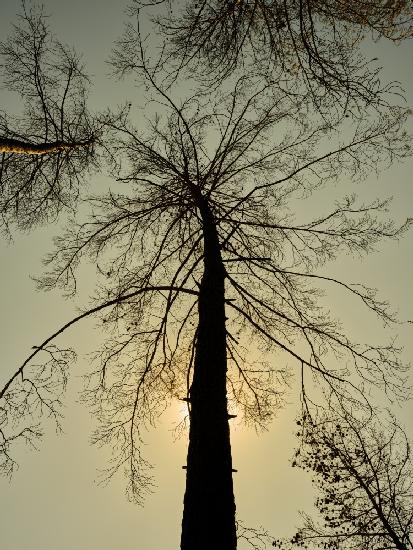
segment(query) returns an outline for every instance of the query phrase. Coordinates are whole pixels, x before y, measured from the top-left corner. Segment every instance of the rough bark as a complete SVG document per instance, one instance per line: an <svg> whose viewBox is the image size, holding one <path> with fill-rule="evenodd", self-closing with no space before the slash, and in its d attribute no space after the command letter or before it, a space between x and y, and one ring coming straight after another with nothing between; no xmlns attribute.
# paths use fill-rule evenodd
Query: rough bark
<svg viewBox="0 0 413 550"><path fill-rule="evenodd" d="M226 373L227 367L226 352L225 305L224 280L225 275L214 218L206 202L201 198L200 211L203 223L204 241L204 271L199 294L199 320L193 379L190 391L190 423L186 485L182 526L181 550L236 550L235 505L233 490L231 452L226 390Z"/></svg>
<svg viewBox="0 0 413 550"><path fill-rule="evenodd" d="M52 142L48 143L36 144L21 141L9 138L0 138L0 153L11 153L27 155L41 155L55 153L60 151L73 149L90 144L92 139L86 141L69 143L61 141Z"/></svg>

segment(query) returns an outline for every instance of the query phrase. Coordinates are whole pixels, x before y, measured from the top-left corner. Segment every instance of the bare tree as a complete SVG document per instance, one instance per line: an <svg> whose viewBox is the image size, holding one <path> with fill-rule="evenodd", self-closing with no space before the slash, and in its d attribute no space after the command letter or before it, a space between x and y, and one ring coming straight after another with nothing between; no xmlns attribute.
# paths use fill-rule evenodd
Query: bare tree
<svg viewBox="0 0 413 550"><path fill-rule="evenodd" d="M174 61L176 74L184 67L195 69L200 78L208 82L222 81L237 69L244 71L259 68L260 72L278 85L294 80L297 94L310 95L320 111L328 113L333 108L356 111L360 103L379 101L377 92L380 88L379 71L363 54L360 46L367 35L374 39L385 38L397 42L412 36L412 9L409 0L388 1L384 0L364 2L349 0L344 3L336 0L212 0L172 2L132 0L131 14L137 15L148 6L152 7L153 20L166 37L165 48L170 59ZM132 26L125 35L127 44Z"/></svg>
<svg viewBox="0 0 413 550"><path fill-rule="evenodd" d="M277 541L272 544L283 548L302 546L309 548L357 549L376 550L385 548L390 549L407 550L413 548L413 468L410 445L405 433L392 417L385 422L383 417L357 421L347 414L341 417L330 412L314 422L305 417L300 424L302 431L302 441L292 465L311 471L316 488L320 493L315 503L321 519L317 520L303 513L303 525L289 543Z"/></svg>
<svg viewBox="0 0 413 550"><path fill-rule="evenodd" d="M0 43L0 57L3 61L1 65L4 87L20 99L21 115L11 116L0 110L0 206L1 228L8 233L14 224L25 230L39 222L55 219L60 211L74 206L85 176L98 166L95 150L98 139L98 126L86 107L88 81L79 58L76 53L56 40L47 27L45 17L41 11L34 9L28 10L23 4L23 12L13 34L5 41Z"/></svg>
<svg viewBox="0 0 413 550"><path fill-rule="evenodd" d="M65 350L50 348L56 338L77 321L96 314L109 334L104 346L95 353L95 369L88 374L84 397L100 424L93 437L94 443L112 445L115 452L107 473L108 479L125 468L129 475L128 496L139 503L152 483L140 445L146 428L152 425L173 398L187 401L190 423L181 547L185 550L236 549L236 531L229 424L231 402L236 402L247 423L265 427L280 404L288 371L268 361L268 355L276 352L297 367L302 380L303 399L311 399L308 377L315 377L321 390L363 407L363 389L368 383L402 396L405 368L393 343L374 346L352 341L338 322L318 304L324 286L337 285L358 298L387 324L397 320L373 289L325 275L320 269L343 252L366 254L384 239L398 239L411 222L398 226L384 216L388 201L359 202L355 196L340 197L330 208L299 220L296 203L322 191L339 177L362 179L370 172L409 155L408 137L402 129L408 110L379 101L363 108L363 116L349 125L341 113L319 113L311 98L295 94L295 81L278 88L252 75L234 78L224 91L216 89L207 96L203 89L182 100L164 72L164 58L153 63L147 59L138 30L125 53L114 60L115 68L123 74L131 70L148 91L147 126L132 121L127 111L100 122L119 188L114 192L89 198L90 216L72 220L47 259L49 270L39 283L43 289L60 287L69 295L76 292L76 267L85 256L97 266L97 292L89 308L37 346L0 392L2 401L1 434L7 451L5 463L10 465L12 433L38 435L30 423L35 412L58 412L58 400L53 400L55 362L65 371L69 358ZM52 353L51 374L32 364L43 353ZM29 422L18 430L13 421ZM14 414L22 402L21 415Z"/></svg>

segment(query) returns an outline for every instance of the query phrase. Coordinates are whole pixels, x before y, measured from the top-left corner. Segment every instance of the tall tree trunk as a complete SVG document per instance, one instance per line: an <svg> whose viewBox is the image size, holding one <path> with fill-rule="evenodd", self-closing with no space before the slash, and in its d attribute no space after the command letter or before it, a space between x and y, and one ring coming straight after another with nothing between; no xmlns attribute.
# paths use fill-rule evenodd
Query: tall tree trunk
<svg viewBox="0 0 413 550"><path fill-rule="evenodd" d="M204 271L199 296L199 320L193 379L190 391L190 423L186 485L182 526L181 550L236 550L235 508L232 477L232 464L226 390L226 373L227 367L226 352L225 305L224 278L225 272L222 260L215 221L206 201L201 198L200 211L203 223L204 241Z"/></svg>

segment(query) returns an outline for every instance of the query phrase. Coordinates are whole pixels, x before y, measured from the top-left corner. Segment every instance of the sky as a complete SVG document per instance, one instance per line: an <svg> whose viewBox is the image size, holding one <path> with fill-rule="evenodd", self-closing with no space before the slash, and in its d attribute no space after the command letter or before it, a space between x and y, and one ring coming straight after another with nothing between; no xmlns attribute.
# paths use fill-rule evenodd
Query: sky
<svg viewBox="0 0 413 550"><path fill-rule="evenodd" d="M148 550L178 548L185 478L186 445L185 436L174 442L173 429L181 414L179 403L167 411L156 430L148 433L145 450L154 467L153 471L157 487L142 508L129 503L124 496L124 480L120 477L104 488L97 484L97 469L104 467L107 453L88 444L93 424L88 411L77 400L77 392L91 352L101 337L90 321L70 332L65 341L76 348L80 358L73 369L65 402L62 434L57 435L51 426L45 425L45 436L36 452L26 448L18 448L20 467L11 480L0 479L0 528L2 548L9 550L67 550L77 548L108 550L115 548ZM299 519L298 510L311 511L313 496L309 476L290 466L294 445L294 420L296 412L297 395L293 385L284 409L280 411L267 432L257 434L236 424L232 430L235 494L239 518L252 527L263 526L277 537L291 535ZM41 259L51 248L51 239L58 231L58 227L48 227L15 236L13 242L0 241L0 386L21 363L32 347L73 316L82 302L65 301L57 292L45 294L36 291L31 276L41 273ZM119 91L116 82L108 80L106 63L113 41L121 34L126 1L45 0L46 12L51 14L50 25L61 41L73 45L83 54L87 69L95 77L94 106L103 108L107 102L118 103L123 102L125 90ZM377 286L399 312L401 318L412 318L413 304L411 289L413 237L411 232L401 242L386 244L368 258L342 258L329 267L331 274ZM413 160L409 160L402 166L393 166L376 180L373 176L362 193L394 197L392 212L399 222L413 215ZM412 43L400 47L377 45L371 47L384 66L384 79L401 81L406 90L407 103L413 107L413 74L410 70L413 48ZM352 333L360 339L382 334L380 326L340 293L331 297L331 309L337 311ZM0 40L7 36L19 5L16 0L1 0ZM398 328L399 343L405 347L405 359L413 357L412 330L412 325ZM394 409L413 437L412 404ZM81 292L82 298L93 291L92 269L85 268ZM13 98L0 90L0 107L6 110L13 107Z"/></svg>

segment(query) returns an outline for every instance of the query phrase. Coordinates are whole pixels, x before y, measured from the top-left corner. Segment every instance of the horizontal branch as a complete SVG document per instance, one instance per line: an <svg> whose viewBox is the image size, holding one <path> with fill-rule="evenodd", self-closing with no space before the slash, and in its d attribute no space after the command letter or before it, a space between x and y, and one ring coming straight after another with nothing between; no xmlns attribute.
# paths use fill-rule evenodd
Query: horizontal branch
<svg viewBox="0 0 413 550"><path fill-rule="evenodd" d="M88 145L90 145L94 140L93 136L87 140L78 142L72 142L70 143L62 141L48 142L50 143L35 144L21 141L9 138L0 138L0 153L10 153L26 155L40 155L56 153L61 151L74 149Z"/></svg>

